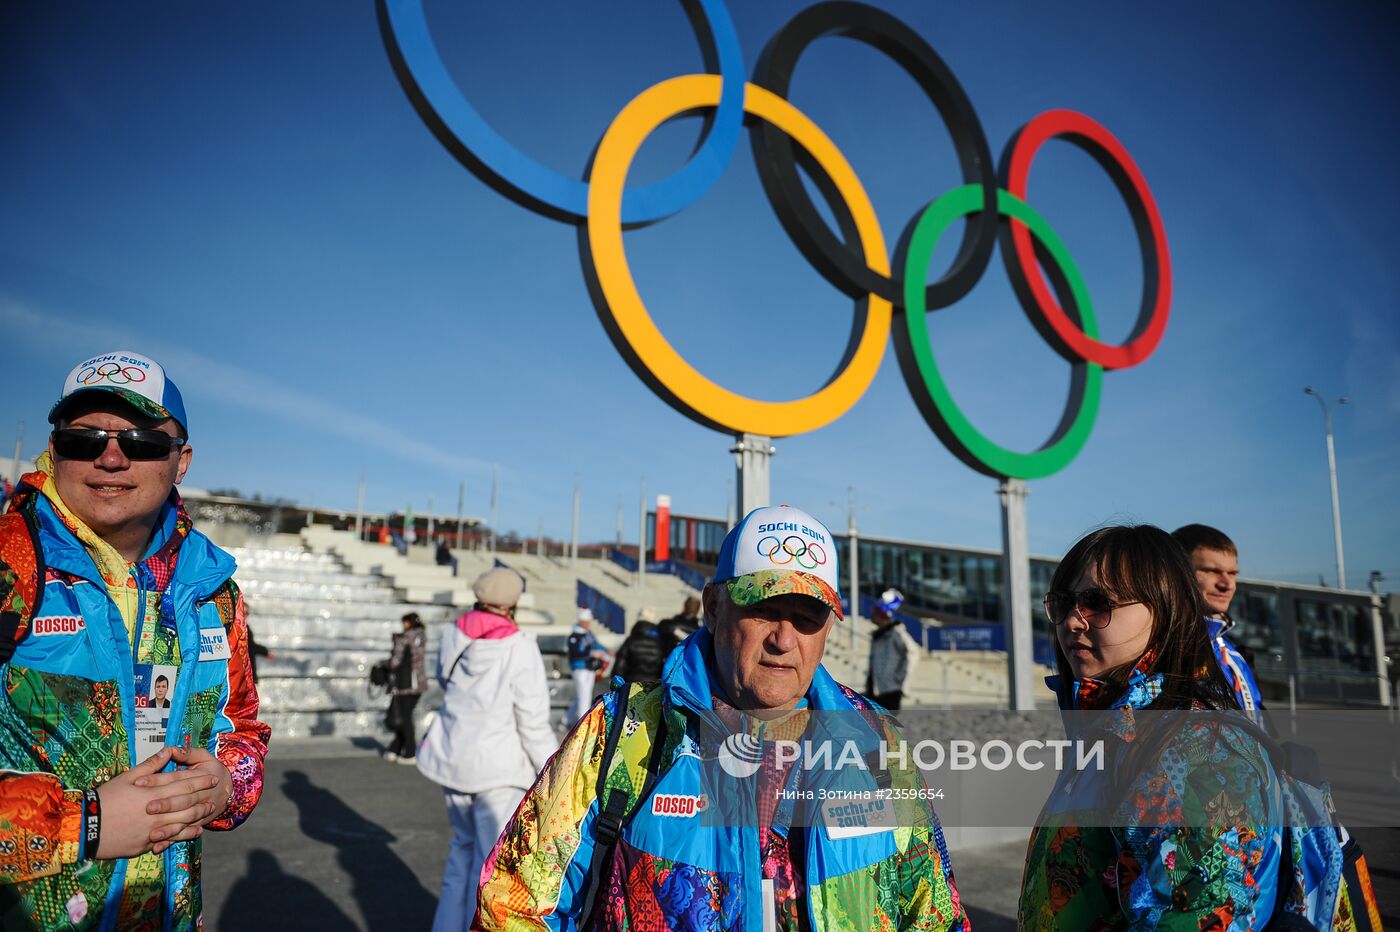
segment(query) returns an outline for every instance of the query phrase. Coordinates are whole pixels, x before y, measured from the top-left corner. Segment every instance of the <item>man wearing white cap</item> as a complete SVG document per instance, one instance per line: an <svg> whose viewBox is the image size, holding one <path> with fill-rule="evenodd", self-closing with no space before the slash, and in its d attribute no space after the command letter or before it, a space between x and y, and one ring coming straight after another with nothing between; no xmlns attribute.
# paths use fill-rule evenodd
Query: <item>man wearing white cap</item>
<svg viewBox="0 0 1400 932"><path fill-rule="evenodd" d="M820 664L827 636L841 612L836 544L825 525L795 507L757 508L728 533L714 578L703 590L705 622L668 660L661 683L614 688L576 726L520 804L483 870L477 929L609 928L815 930L901 928L963 932L969 927L953 882L944 838L918 770L885 763L882 784L865 767L821 773L777 752L816 732L848 736L863 748L901 741L894 723L854 691L836 682ZM900 821L881 819L852 829L849 798L826 804L828 783L852 779L868 782L867 796L911 801L887 810ZM880 786L900 795L877 797Z"/></svg>
<svg viewBox="0 0 1400 932"><path fill-rule="evenodd" d="M549 723L549 697L544 664L535 639L517 628L513 614L523 590L523 579L511 569L497 567L478 577L473 586L477 604L443 633L438 650L437 677L444 692L443 705L420 745L416 758L419 771L443 787L453 834L433 926L434 932L465 932L476 907L478 879L482 864L514 809L559 743Z"/></svg>
<svg viewBox="0 0 1400 932"><path fill-rule="evenodd" d="M567 643L568 660L575 689L575 699L570 708L569 722L576 722L585 714L593 701L595 685L610 656L598 642L592 631L594 616L590 608L581 605L578 610L576 622L571 630Z"/></svg>
<svg viewBox="0 0 1400 932"><path fill-rule="evenodd" d="M48 418L55 428L34 472L25 476L0 526L0 677L8 688L0 691L0 926L7 928L195 928L201 914L199 837L204 828L231 829L246 819L260 797L269 727L257 720L258 700L249 662L245 603L232 579L235 561L194 529L175 488L190 467L189 422L180 392L159 364L138 352L118 351L86 359L72 369Z"/></svg>

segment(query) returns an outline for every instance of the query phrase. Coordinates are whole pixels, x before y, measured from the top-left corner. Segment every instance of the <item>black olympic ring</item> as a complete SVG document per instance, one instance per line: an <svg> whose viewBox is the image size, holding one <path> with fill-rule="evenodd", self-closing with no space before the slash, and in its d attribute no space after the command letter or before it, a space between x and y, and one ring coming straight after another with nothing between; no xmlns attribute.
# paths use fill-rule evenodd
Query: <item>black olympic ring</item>
<svg viewBox="0 0 1400 932"><path fill-rule="evenodd" d="M133 366L123 367L117 362L108 362L99 367L89 366L78 374L77 381L84 385L90 385L94 382L103 380L116 384L128 384L134 382L145 382L146 374L144 370ZM122 376L122 380L118 382L117 375Z"/></svg>
<svg viewBox="0 0 1400 932"><path fill-rule="evenodd" d="M809 543L797 535L789 535L780 542L776 536L768 535L757 541L756 548L760 555L768 558L776 566L787 566L795 561L805 569L812 569L827 562L827 556L824 549L816 542ZM774 557L780 550L787 555L787 559L780 561ZM804 556L810 556L811 564L801 562ZM774 545L770 548L765 548L764 543L771 540ZM789 546L790 541L796 541L797 550ZM815 554L820 551L820 560Z"/></svg>
<svg viewBox="0 0 1400 932"><path fill-rule="evenodd" d="M972 290L986 269L997 238L998 222L995 167L987 139L968 96L944 61L924 39L892 15L862 3L834 0L807 8L796 15L768 42L755 67L753 82L787 99L793 71L806 46L824 36L841 36L860 41L886 54L915 80L949 128L966 183L981 185L984 209L968 219L960 249L948 273L926 288L926 309L930 311L953 304ZM855 299L873 292L898 307L904 306L903 281L871 271L859 253L855 224L827 176L804 149L797 148L784 132L764 121L755 120L750 127L755 160L764 190L785 230L804 256L832 285ZM799 164L819 189L841 228L841 239L834 235L811 200L797 170Z"/></svg>

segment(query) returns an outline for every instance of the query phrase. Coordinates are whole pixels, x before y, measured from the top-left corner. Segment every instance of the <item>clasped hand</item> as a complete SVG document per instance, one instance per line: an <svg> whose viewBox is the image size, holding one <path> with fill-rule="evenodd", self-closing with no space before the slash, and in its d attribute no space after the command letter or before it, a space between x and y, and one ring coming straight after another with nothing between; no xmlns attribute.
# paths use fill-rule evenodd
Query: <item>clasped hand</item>
<svg viewBox="0 0 1400 932"><path fill-rule="evenodd" d="M101 828L96 858L104 859L133 857L147 852L160 853L173 843L198 837L207 823L223 812L230 797L232 782L228 770L206 749L167 747L97 788L101 809ZM180 769L164 773L160 772L173 759Z"/></svg>

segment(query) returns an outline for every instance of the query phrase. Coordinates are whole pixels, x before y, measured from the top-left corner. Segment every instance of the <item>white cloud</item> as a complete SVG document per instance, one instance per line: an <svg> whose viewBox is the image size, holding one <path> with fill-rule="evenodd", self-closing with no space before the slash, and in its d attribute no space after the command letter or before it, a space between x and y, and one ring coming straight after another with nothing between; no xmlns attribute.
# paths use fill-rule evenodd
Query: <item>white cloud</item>
<svg viewBox="0 0 1400 932"><path fill-rule="evenodd" d="M488 463L440 449L399 429L256 372L210 358L178 344L136 336L126 329L45 314L6 299L0 299L0 329L9 335L71 353L74 347L97 349L130 348L153 356L173 372L200 371L199 382L183 381L182 394L239 406L323 433L347 438L406 460L434 465L454 475L490 470Z"/></svg>

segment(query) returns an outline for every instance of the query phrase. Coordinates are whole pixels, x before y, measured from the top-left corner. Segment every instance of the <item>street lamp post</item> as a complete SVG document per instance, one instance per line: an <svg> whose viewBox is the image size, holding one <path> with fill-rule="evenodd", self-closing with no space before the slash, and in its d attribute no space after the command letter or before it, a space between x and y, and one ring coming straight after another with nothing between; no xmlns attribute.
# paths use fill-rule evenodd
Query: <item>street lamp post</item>
<svg viewBox="0 0 1400 932"><path fill-rule="evenodd" d="M1335 406L1348 404L1347 397L1338 397L1333 405L1329 406L1318 391L1313 386L1307 386L1303 392L1316 398L1323 412L1329 473L1338 584L1339 589L1346 589L1345 568L1340 513L1332 421L1332 413Z"/></svg>

